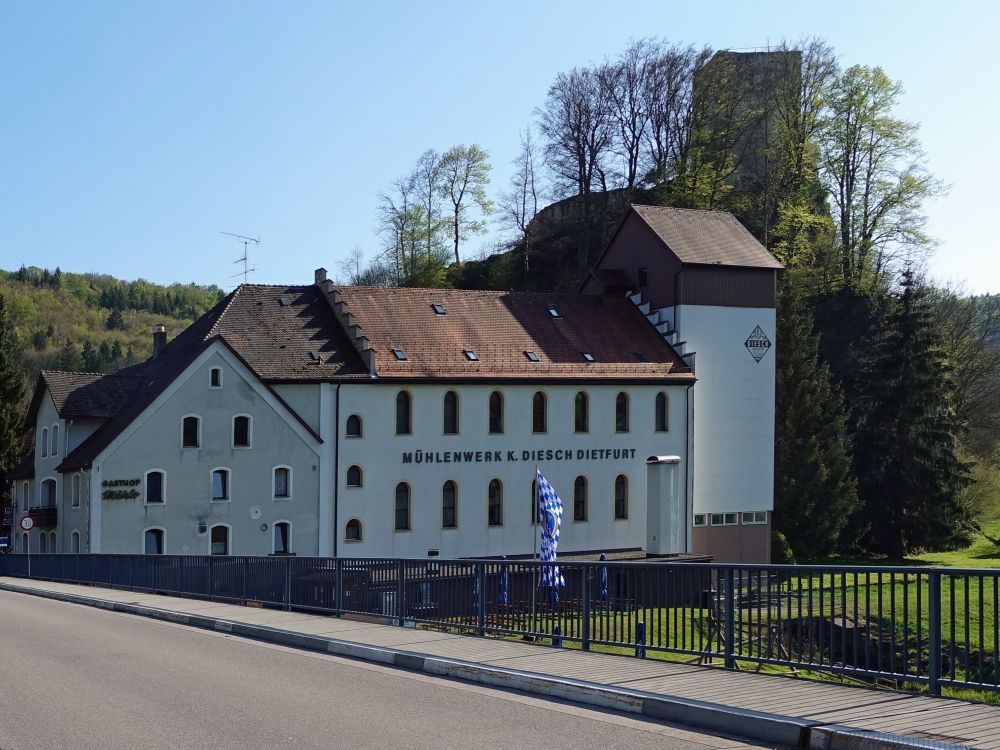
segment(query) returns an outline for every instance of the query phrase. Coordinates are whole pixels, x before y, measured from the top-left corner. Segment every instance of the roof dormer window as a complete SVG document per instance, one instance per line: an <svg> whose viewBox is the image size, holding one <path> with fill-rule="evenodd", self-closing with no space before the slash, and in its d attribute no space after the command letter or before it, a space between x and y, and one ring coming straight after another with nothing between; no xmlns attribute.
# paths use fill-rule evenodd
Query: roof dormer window
<svg viewBox="0 0 1000 750"><path fill-rule="evenodd" d="M535 363L541 362L538 356L534 351L525 351L524 353L526 357L530 362Z"/></svg>
<svg viewBox="0 0 1000 750"><path fill-rule="evenodd" d="M594 357L591 353L587 352L582 352L582 355L585 360L589 363L591 363L595 361Z"/></svg>
<svg viewBox="0 0 1000 750"><path fill-rule="evenodd" d="M552 306L548 308L548 312L553 319L559 319L560 317L559 313L556 307Z"/></svg>
<svg viewBox="0 0 1000 750"><path fill-rule="evenodd" d="M476 352L472 350L464 350L464 354L469 361L479 361L479 358Z"/></svg>
<svg viewBox="0 0 1000 750"><path fill-rule="evenodd" d="M391 349L392 353L397 361L407 361L407 357L404 351L400 349Z"/></svg>
<svg viewBox="0 0 1000 750"><path fill-rule="evenodd" d="M436 315L445 315L446 311L443 305L438 303L433 303L431 306Z"/></svg>

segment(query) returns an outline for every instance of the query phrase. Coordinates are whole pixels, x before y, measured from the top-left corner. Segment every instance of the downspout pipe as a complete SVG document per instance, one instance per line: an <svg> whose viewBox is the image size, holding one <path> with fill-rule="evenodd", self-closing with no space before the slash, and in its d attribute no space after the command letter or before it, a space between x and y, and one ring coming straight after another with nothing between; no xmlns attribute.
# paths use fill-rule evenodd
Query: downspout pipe
<svg viewBox="0 0 1000 750"><path fill-rule="evenodd" d="M338 558L339 524L338 508L339 488L339 473L340 457L339 453L340 449L339 436L340 414L340 395L341 383L337 383L335 393L335 427L334 448L335 452L334 469L334 476L335 480L333 498L333 522L334 528L333 551L333 556Z"/></svg>
<svg viewBox="0 0 1000 750"><path fill-rule="evenodd" d="M685 398L686 404L686 438L687 444L685 449L686 455L686 494L689 494L685 503L686 544L688 553L693 553L693 527L690 515L693 511L694 493L693 450L694 443L693 436L691 432L693 419L694 405L692 390L694 383L690 383L686 388Z"/></svg>

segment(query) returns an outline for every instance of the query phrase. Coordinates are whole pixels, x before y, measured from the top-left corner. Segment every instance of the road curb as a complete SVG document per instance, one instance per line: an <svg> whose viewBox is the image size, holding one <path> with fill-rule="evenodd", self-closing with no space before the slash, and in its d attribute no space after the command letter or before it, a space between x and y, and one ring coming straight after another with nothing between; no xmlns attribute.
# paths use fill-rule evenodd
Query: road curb
<svg viewBox="0 0 1000 750"><path fill-rule="evenodd" d="M108 601L99 598L0 583L2 590L135 615L254 639L285 646L323 652L491 686L517 690L677 723L787 747L815 750L965 750L966 746L870 731L688 699L683 697L650 693L577 680L440 657L394 648L370 645L226 619L190 614L132 603Z"/></svg>

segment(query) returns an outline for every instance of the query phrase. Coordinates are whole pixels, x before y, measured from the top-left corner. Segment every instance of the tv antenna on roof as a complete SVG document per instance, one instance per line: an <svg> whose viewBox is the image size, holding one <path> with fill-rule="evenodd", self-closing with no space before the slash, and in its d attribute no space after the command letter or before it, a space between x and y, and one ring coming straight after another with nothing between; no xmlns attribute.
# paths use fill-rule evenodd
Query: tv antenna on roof
<svg viewBox="0 0 1000 750"><path fill-rule="evenodd" d="M242 257L233 262L236 263L243 263L243 271L231 276L233 278L243 275L243 283L246 283L248 274L257 270L254 266L248 267L248 244L252 242L259 245L259 237L255 238L227 232L219 231L220 234L233 237L242 242L244 246L244 253Z"/></svg>

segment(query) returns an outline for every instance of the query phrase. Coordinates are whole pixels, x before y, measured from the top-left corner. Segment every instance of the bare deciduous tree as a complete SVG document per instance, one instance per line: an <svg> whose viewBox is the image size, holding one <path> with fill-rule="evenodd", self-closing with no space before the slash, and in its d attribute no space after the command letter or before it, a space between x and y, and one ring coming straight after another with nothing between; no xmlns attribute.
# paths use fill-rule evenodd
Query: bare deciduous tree
<svg viewBox="0 0 1000 750"><path fill-rule="evenodd" d="M606 78L601 69L575 68L568 73L560 73L550 88L545 103L540 111L539 128L545 140L544 158L553 175L558 191L565 195L589 196L594 188L605 190L607 186L608 161L611 154L614 132Z"/></svg>
<svg viewBox="0 0 1000 750"><path fill-rule="evenodd" d="M521 147L518 155L513 161L515 170L511 177L510 189L501 193L500 204L501 221L504 226L517 232L524 248L524 264L525 272L529 271L530 243L530 222L538 212L540 197L540 187L539 180L540 162L530 126L520 134Z"/></svg>

